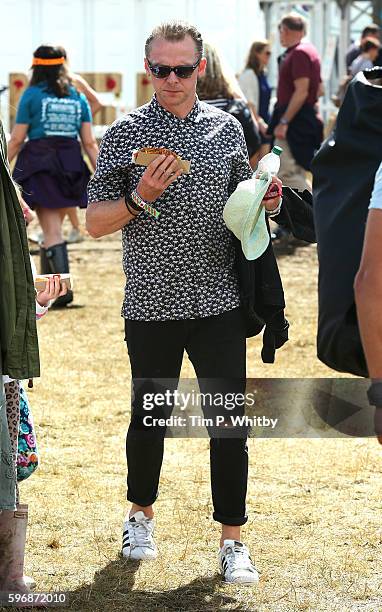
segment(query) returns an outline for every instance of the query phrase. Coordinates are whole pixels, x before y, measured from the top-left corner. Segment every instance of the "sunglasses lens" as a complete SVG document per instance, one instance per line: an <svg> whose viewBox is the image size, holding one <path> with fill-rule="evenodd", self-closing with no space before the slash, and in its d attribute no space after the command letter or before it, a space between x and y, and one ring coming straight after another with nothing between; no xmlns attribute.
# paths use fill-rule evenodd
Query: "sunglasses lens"
<svg viewBox="0 0 382 612"><path fill-rule="evenodd" d="M183 79L191 77L195 69L193 66L179 66L175 68L175 72L176 76Z"/></svg>
<svg viewBox="0 0 382 612"><path fill-rule="evenodd" d="M153 75L157 78L167 78L171 72L171 68L168 66L163 66L159 65L157 66L153 66L150 68Z"/></svg>

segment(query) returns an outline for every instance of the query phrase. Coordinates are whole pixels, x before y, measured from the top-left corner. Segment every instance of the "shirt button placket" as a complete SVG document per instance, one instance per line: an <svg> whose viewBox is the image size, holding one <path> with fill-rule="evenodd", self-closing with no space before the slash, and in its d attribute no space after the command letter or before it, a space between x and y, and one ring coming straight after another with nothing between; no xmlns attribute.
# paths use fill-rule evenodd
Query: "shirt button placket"
<svg viewBox="0 0 382 612"><path fill-rule="evenodd" d="M188 186L189 200L187 203L189 208L190 228L190 233L192 237L190 248L190 252L191 268L193 280L194 294L192 297L192 304L193 316L198 317L201 313L199 294L199 289L202 278L200 270L202 264L199 245L200 238L199 225L199 217L198 208L203 198L203 194L200 193L200 187L193 177L191 165L191 173L188 177ZM188 121L185 132L189 135L188 140L190 143L191 160L195 161L194 143L195 133L199 130L192 121Z"/></svg>

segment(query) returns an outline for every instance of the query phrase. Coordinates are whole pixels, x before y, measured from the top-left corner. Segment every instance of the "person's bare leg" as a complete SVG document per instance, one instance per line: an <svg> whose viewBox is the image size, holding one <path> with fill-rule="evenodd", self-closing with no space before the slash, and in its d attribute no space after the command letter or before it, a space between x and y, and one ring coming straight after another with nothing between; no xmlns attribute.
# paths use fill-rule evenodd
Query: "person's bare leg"
<svg viewBox="0 0 382 612"><path fill-rule="evenodd" d="M44 248L48 248L52 246L63 243L61 209L50 209L41 207L37 207L36 210L40 224L44 234Z"/></svg>
<svg viewBox="0 0 382 612"><path fill-rule="evenodd" d="M61 208L59 209L62 222L64 221L65 217L69 210L68 208Z"/></svg>
<svg viewBox="0 0 382 612"><path fill-rule="evenodd" d="M69 218L74 229L80 230L80 224L77 211L77 207L70 207L66 210Z"/></svg>
<svg viewBox="0 0 382 612"><path fill-rule="evenodd" d="M129 515L129 517L133 516L136 512L141 511L144 513L147 518L152 519L154 516L153 507L152 505L144 507L133 503L130 510Z"/></svg>
<svg viewBox="0 0 382 612"><path fill-rule="evenodd" d="M240 541L241 527L239 526L234 526L226 525L222 524L222 529L220 543L220 547L222 547L224 543L224 540L229 539Z"/></svg>

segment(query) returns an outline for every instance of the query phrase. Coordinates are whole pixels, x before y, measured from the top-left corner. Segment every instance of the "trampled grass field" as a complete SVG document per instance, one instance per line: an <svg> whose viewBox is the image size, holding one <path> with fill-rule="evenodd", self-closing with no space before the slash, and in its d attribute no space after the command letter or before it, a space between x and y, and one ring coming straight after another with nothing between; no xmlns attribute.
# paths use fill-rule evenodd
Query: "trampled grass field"
<svg viewBox="0 0 382 612"><path fill-rule="evenodd" d="M253 612L382 610L382 489L381 484L382 450L374 439L253 439L249 441L250 463L248 506L249 520L242 534L262 575L257 588L224 587L217 572L218 526L212 521L207 439L167 439L160 494L156 507L156 539L161 553L157 561L135 565L120 559L121 525L127 506L125 500L125 435L129 420L130 376L120 311L124 279L121 269L120 239L118 235L97 241L88 240L69 249L75 281L75 306L63 311L51 311L39 325L42 373L30 395L40 447L41 464L35 475L21 485L21 500L30 505L30 525L26 556L26 571L37 580L37 591L68 590L71 610L95 612L207 611L234 610ZM278 258L287 300L287 316L291 323L290 342L278 352L275 365L261 364L259 338L248 341L248 377L330 377L335 375L317 360L315 353L317 263L314 246L284 253ZM185 359L182 376L194 377L190 363Z"/></svg>

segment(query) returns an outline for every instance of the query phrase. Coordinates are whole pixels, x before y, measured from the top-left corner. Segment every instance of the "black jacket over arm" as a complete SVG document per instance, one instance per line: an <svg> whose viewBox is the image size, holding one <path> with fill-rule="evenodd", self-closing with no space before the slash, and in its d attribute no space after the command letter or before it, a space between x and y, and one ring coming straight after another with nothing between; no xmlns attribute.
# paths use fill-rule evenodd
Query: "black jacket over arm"
<svg viewBox="0 0 382 612"><path fill-rule="evenodd" d="M234 241L236 252L236 268L239 280L241 301L247 324L247 337L258 335L264 328L263 339L262 360L266 363L273 363L275 359L275 351L287 342L289 324L284 315L285 302L282 283L271 241L262 256L252 261L247 260L243 253L240 241L234 237ZM300 193L288 187L283 187L283 203L280 214L273 219L277 222L290 230L296 238L314 243L315 239L311 194L307 191Z"/></svg>

